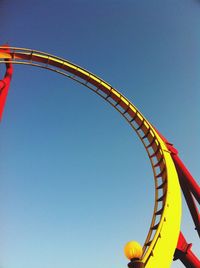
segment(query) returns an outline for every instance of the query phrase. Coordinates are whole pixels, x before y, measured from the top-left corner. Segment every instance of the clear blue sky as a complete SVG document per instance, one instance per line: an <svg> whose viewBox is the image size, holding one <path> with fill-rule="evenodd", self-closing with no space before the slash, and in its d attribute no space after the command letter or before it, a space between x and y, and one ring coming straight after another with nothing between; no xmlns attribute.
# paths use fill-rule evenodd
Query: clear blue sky
<svg viewBox="0 0 200 268"><path fill-rule="evenodd" d="M145 151L135 134L123 119L106 103L88 90L57 74L31 67L16 66L1 127L0 142L0 168L1 172L0 205L1 220L0 225L0 268L62 268L67 267L80 268L125 268L127 263L123 253L124 244L130 240L136 240L143 244L150 224L154 201L153 175ZM95 73L120 91L133 102L150 121L179 149L180 155L195 177L199 178L200 125L199 121L200 111L200 0L137 0L105 1L79 0L9 1L1 0L0 5L0 44L7 42L14 46L31 48L50 53L67 59ZM193 242L194 250L199 253L199 242L186 208L184 207L182 228L189 242ZM183 267L177 262L172 264L173 268ZM4 66L0 66L0 74L3 75Z"/></svg>

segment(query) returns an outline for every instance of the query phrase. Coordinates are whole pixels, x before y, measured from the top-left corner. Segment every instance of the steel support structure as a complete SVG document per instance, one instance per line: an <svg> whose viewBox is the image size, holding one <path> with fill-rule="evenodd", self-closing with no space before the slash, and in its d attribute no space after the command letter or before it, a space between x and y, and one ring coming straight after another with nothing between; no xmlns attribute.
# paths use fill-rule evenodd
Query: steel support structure
<svg viewBox="0 0 200 268"><path fill-rule="evenodd" d="M1 80L0 81L0 122L2 119L3 113L9 88L10 87L10 83L12 78L13 71L13 67L11 63L7 62L6 63L6 71L3 79ZM8 47L5 51L9 53L9 49Z"/></svg>

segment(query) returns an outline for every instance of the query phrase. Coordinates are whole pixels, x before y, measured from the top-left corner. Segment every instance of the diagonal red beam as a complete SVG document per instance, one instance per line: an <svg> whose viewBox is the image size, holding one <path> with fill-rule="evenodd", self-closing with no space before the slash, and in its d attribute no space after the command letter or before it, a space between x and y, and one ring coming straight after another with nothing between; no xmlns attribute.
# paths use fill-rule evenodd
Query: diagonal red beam
<svg viewBox="0 0 200 268"><path fill-rule="evenodd" d="M179 171L181 169L182 177L185 181L187 184L187 185L197 201L200 205L200 187L191 174L182 161L179 157L178 154L178 150L172 146L174 145L168 141L158 130L154 127L156 131L164 142L165 142L167 147L172 154L172 157Z"/></svg>
<svg viewBox="0 0 200 268"><path fill-rule="evenodd" d="M181 177L181 181L182 179L186 185L187 183L187 186L192 193L199 204L200 204L200 187L195 180L191 174L185 166L181 160L178 156L179 155L174 154L172 157L176 166L177 170L179 173Z"/></svg>
<svg viewBox="0 0 200 268"><path fill-rule="evenodd" d="M2 120L3 113L9 88L13 72L13 68L11 63L6 63L6 72L3 79L1 80L0 81L0 120ZM3 52L10 52L9 47L6 45L5 44L5 49L3 49Z"/></svg>
<svg viewBox="0 0 200 268"><path fill-rule="evenodd" d="M180 164L179 160L180 160L177 155L173 155L172 157L173 159L178 173L180 185L186 201L188 207L194 223L198 234L200 238L200 215L198 211L198 209L195 203L195 201L190 190L190 186L188 182L190 181L188 177L187 178L187 173L184 172L184 169L181 168L182 164L182 161Z"/></svg>

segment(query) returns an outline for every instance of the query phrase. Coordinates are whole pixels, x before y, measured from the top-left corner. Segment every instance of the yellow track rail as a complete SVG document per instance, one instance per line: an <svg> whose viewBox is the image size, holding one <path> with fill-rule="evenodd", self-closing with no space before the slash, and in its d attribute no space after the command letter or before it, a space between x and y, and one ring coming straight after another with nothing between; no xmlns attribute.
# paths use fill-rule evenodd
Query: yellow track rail
<svg viewBox="0 0 200 268"><path fill-rule="evenodd" d="M178 180L178 176L171 156L166 146L154 128L133 104L119 92L110 85L95 75L84 69L68 61L46 53L29 49L12 47L11 46L9 54L4 47L0 47L0 63L5 63L5 59L9 62L16 64L22 64L35 66L47 69L56 72L76 81L87 87L100 96L114 107L127 121L135 131L143 144L150 160L153 171L155 184L155 203L151 225L145 242L143 248L142 262L144 262L146 268L169 268L172 261L174 252L176 247L180 230L181 212L181 199L180 188Z"/></svg>

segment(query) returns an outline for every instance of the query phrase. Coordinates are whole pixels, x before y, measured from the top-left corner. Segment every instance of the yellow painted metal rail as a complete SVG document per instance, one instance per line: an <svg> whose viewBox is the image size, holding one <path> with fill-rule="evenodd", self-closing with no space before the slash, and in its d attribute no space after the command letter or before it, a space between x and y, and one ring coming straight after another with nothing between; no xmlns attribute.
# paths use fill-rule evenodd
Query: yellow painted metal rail
<svg viewBox="0 0 200 268"><path fill-rule="evenodd" d="M5 59L9 62L16 64L32 65L53 71L68 77L87 87L100 96L114 107L127 121L137 134L144 146L150 160L153 171L155 184L155 203L151 225L145 242L143 248L142 260L147 268L169 268L171 264L177 243L180 230L181 210L181 201L180 188L177 173L171 156L165 144L159 136L155 129L132 103L118 91L106 82L90 72L68 61L46 53L29 49L21 48L11 47L9 53L4 50L4 47L0 47L0 63L5 63Z"/></svg>

